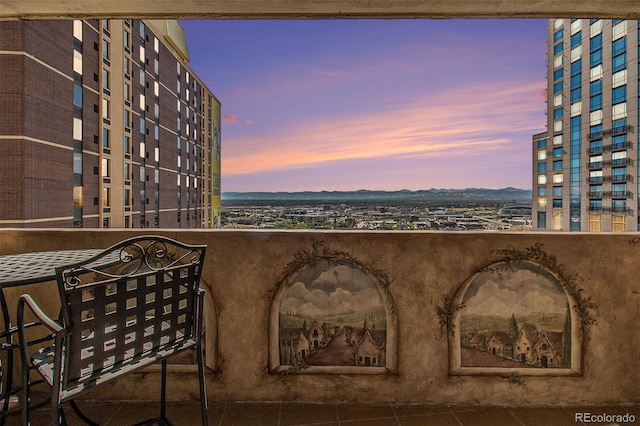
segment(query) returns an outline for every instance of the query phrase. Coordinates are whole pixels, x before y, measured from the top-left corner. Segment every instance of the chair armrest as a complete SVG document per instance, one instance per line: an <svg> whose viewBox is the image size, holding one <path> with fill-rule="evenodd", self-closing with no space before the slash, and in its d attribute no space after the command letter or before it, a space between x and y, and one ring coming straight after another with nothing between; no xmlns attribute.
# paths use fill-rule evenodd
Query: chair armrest
<svg viewBox="0 0 640 426"><path fill-rule="evenodd" d="M63 330L63 328L60 324L49 317L39 306L29 294L22 294L18 302L18 325L20 328L24 327L24 305L26 304L39 321L53 332L57 333Z"/></svg>

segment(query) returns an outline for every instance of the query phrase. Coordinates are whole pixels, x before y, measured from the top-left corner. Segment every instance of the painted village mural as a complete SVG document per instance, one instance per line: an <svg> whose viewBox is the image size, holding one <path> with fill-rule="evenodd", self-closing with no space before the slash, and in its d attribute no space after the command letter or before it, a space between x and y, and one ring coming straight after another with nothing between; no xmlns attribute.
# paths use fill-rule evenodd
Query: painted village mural
<svg viewBox="0 0 640 426"><path fill-rule="evenodd" d="M387 368L388 324L388 303L392 300L380 278L385 279L384 273L370 269L345 253L333 252L321 244L314 247L307 262L302 264L280 289L278 297L278 365L296 369L301 372L314 366L316 372L325 368L346 367L342 371L357 373L361 369L377 370Z"/></svg>
<svg viewBox="0 0 640 426"><path fill-rule="evenodd" d="M571 368L572 335L571 314L567 295L558 279L541 265L523 261L506 264L497 264L477 274L468 285L461 304L459 328L460 332L460 367L493 367L514 368L519 370L539 368L552 369Z"/></svg>
<svg viewBox="0 0 640 426"><path fill-rule="evenodd" d="M385 366L386 328L386 313L380 294L371 279L356 266L347 264L334 265L324 261L301 272L285 294L280 307L280 363L284 365L295 365L300 364L322 366L332 365L341 366Z"/></svg>

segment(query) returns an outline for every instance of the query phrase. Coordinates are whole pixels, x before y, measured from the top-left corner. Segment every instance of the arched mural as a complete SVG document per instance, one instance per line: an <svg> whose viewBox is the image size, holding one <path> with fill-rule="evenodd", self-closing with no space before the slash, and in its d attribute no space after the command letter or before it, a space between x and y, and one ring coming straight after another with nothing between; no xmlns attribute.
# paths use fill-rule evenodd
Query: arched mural
<svg viewBox="0 0 640 426"><path fill-rule="evenodd" d="M582 371L582 355L586 345L588 328L595 322L592 311L598 308L577 284L582 280L578 274L568 274L563 265L557 265L555 257L545 253L540 244L522 251L517 250L512 247L492 252L503 257L476 272L463 283L452 297L446 297L444 302L438 309L442 325L447 326L449 337L450 373L456 375L478 374L559 375L580 375Z"/></svg>
<svg viewBox="0 0 640 426"><path fill-rule="evenodd" d="M271 372L384 374L396 372L396 318L393 300L388 290L389 280L383 272L372 268L359 261L347 253L332 250L323 242L316 242L311 249L298 253L285 269L285 277L276 287L270 310L270 345L269 360Z"/></svg>

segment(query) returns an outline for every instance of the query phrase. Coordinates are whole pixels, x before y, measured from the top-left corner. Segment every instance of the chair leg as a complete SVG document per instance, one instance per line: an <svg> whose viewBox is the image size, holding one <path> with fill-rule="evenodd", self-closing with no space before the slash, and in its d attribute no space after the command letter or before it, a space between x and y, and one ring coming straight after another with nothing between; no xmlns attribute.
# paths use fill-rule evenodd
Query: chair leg
<svg viewBox="0 0 640 426"><path fill-rule="evenodd" d="M164 420L166 419L166 369L167 371L166 362L166 358L162 360L161 367L162 367L161 384L161 409L160 418Z"/></svg>
<svg viewBox="0 0 640 426"><path fill-rule="evenodd" d="M201 412L202 426L208 426L208 417L207 413L208 409L208 404L206 392L205 373L204 364L204 360L202 348L198 345L196 349L197 354L198 370L200 392L201 406Z"/></svg>
<svg viewBox="0 0 640 426"><path fill-rule="evenodd" d="M29 388L30 383L29 370L31 370L27 367L22 367L22 392L21 410L22 422L23 426L27 426L30 424L29 415L29 405L30 401Z"/></svg>

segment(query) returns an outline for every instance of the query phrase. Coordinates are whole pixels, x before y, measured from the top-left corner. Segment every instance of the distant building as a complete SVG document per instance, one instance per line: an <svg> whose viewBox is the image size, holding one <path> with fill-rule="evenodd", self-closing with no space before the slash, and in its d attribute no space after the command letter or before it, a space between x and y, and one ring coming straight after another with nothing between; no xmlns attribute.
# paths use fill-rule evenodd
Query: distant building
<svg viewBox="0 0 640 426"><path fill-rule="evenodd" d="M547 26L547 117L546 132L533 136L533 228L544 230L587 231L640 231L638 211L638 122L639 118L638 41L638 21L587 19L551 19Z"/></svg>
<svg viewBox="0 0 640 426"><path fill-rule="evenodd" d="M183 30L177 21L102 20L70 21L0 21L0 186L0 227L208 228L220 225L220 102L187 65L189 58Z"/></svg>

